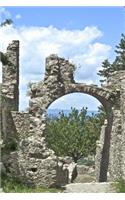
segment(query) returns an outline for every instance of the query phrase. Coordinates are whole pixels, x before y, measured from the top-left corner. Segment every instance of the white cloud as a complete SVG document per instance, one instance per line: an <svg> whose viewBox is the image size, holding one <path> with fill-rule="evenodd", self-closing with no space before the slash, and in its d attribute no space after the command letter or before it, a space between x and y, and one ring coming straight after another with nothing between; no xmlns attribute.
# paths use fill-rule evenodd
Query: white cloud
<svg viewBox="0 0 125 200"><path fill-rule="evenodd" d="M103 60L108 57L109 53L111 49L111 46L99 43L92 43L94 44L89 44L87 50L86 48L86 53L77 55L74 56L73 59L74 62L77 63L79 62L80 67L79 68L76 72L76 79L78 82L82 82L86 79L94 83L98 84L98 78L97 74L98 70L100 67Z"/></svg>
<svg viewBox="0 0 125 200"><path fill-rule="evenodd" d="M14 17L17 19L21 19L23 17L19 14L18 14Z"/></svg>
<svg viewBox="0 0 125 200"><path fill-rule="evenodd" d="M13 40L20 40L20 71L21 75L20 82L20 90L21 88L20 97L20 102L24 102L28 82L33 81L38 81L42 79L45 71L45 58L51 54L55 53L63 57L68 58L74 62L78 66L82 66L79 68L77 68L75 78L79 82L93 83L98 83L98 79L96 74L97 70L100 66L103 60L108 57L111 47L108 45L100 43L95 41L103 35L101 31L96 27L86 27L81 30L74 30L58 29L52 26L48 27L20 27L16 28L12 25L0 28L0 38L2 38L1 43L0 50L5 51L8 44ZM24 107L26 105L23 103Z"/></svg>

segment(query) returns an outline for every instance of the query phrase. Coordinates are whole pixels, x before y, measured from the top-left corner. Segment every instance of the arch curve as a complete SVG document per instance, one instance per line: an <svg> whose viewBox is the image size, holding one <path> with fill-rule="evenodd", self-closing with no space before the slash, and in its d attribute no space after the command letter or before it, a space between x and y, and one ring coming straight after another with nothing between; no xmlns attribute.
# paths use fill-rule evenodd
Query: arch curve
<svg viewBox="0 0 125 200"><path fill-rule="evenodd" d="M67 84L64 92L61 94L53 96L53 99L50 99L50 100L46 106L46 109L56 100L65 95L71 94L74 93L80 93L87 94L97 99L104 107L107 113L108 113L109 109L113 103L114 99L112 98L113 94L112 93L112 97L110 91L108 90L103 89L95 85L87 85L83 83L75 83L73 84Z"/></svg>

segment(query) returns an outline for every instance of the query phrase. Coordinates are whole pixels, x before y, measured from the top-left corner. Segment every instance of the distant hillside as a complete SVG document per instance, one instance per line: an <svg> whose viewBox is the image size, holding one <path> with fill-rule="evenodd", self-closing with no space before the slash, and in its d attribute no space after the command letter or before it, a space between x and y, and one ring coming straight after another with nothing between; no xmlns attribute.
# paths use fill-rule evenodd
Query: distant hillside
<svg viewBox="0 0 125 200"><path fill-rule="evenodd" d="M65 115L70 115L68 114L72 111L70 110L56 109L48 109L47 113L49 117L57 117L61 111L63 111ZM98 111L89 111L88 110L87 115L90 116L93 114L97 114ZM79 111L80 111L80 110L79 109Z"/></svg>

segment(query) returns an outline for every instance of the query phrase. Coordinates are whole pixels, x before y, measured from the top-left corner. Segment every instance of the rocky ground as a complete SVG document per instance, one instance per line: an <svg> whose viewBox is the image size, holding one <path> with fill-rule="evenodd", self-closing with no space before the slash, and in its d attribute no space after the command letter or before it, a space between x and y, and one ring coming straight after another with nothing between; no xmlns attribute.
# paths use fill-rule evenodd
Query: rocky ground
<svg viewBox="0 0 125 200"><path fill-rule="evenodd" d="M114 187L113 183L102 183L92 182L94 183L90 182L92 183L74 183L66 185L64 192L65 193L114 193L116 192L115 185Z"/></svg>
<svg viewBox="0 0 125 200"><path fill-rule="evenodd" d="M77 169L78 174L76 178L73 182L76 183L86 183L93 182L94 181L95 183L95 171L93 167L91 167L84 165L79 165L78 164Z"/></svg>
<svg viewBox="0 0 125 200"><path fill-rule="evenodd" d="M74 181L73 183L69 184L68 183L65 187L64 193L115 193L116 191L116 189L113 183L105 182L107 183L99 183L95 181L95 172L93 167L89 167L84 165L79 165L77 169L78 171L78 175Z"/></svg>

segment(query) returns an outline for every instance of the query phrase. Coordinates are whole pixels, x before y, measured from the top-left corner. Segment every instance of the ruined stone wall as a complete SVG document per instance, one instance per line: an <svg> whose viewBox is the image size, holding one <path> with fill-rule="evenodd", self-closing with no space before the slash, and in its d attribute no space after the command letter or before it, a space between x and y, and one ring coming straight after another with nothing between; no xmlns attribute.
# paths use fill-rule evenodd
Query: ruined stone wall
<svg viewBox="0 0 125 200"><path fill-rule="evenodd" d="M68 61L64 59L60 58L56 55L50 55L46 60L46 68L45 77L43 82L39 82L31 85L30 90L30 94L31 98L29 104L29 112L32 117L29 118L33 119L30 121L32 125L32 131L36 133L37 137L37 139L43 137L41 138L45 138L46 130L46 125L45 120L43 121L42 117L46 115L46 111L49 105L54 101L60 97L66 94L68 94L74 92L80 92L89 94L95 97L105 106L106 110L108 109L113 100L113 95L112 90L105 88L103 89L93 85L80 84L76 83L75 82L73 78L74 69L75 67ZM106 139L103 145L103 151L101 154L99 172L101 181L105 181L107 178L107 173L109 157L109 142L108 131L107 134L107 141Z"/></svg>
<svg viewBox="0 0 125 200"><path fill-rule="evenodd" d="M19 100L19 92L18 88L19 84L19 41L14 41L8 46L6 55L8 62L8 64L3 63L2 103L1 109L3 138L5 143L14 139L15 148L8 154L4 154L3 161L7 167L10 173L21 179L24 183L49 187L68 183L68 172L64 165L67 164L59 159L51 149L48 148L46 140L46 113L47 109L52 102L64 95L76 92L80 92L91 95L100 101L104 107L107 113L107 123L103 126L99 143L98 144L96 162L96 173L98 181L107 181L107 171L110 175L110 181L120 176L125 177L125 162L124 164L125 156L125 128L124 124L125 118L125 105L124 101L125 97L125 91L124 87L125 79L125 72L122 71L112 74L108 81L107 86L103 87L99 87L94 85L87 85L84 83L76 83L74 79L74 74L75 66L68 61L53 54L46 58L45 75L44 80L37 83L31 84L30 89L29 111L26 113L22 112L18 112Z"/></svg>
<svg viewBox="0 0 125 200"><path fill-rule="evenodd" d="M12 117L10 111L18 111L19 103L19 41L12 41L12 43L7 47L7 51L4 55L4 60L2 64L2 104L1 102L2 110L2 136L4 140L4 141L8 140L13 136L14 138L15 130Z"/></svg>
<svg viewBox="0 0 125 200"><path fill-rule="evenodd" d="M124 113L125 108L124 107L125 98L124 94L125 86L125 71L120 71L112 73L107 82L107 87L116 93L114 103L112 106L111 110L112 114L112 121L110 137L110 144L109 155L108 174L108 181L115 181L119 179L120 177L125 179L124 175L123 175L125 172L125 164L124 160L125 152L124 146L125 142L124 127L125 122ZM103 142L105 137L105 133L106 129L102 127L102 132L101 137L99 142L99 146L97 149L97 157L99 158L102 152ZM97 160L96 166L97 168L99 167L99 163ZM97 169L97 181L99 175Z"/></svg>
<svg viewBox="0 0 125 200"><path fill-rule="evenodd" d="M120 81L121 83L121 93L120 102L121 118L121 128L120 126L121 132L121 156L120 154L121 158L121 171L122 177L125 181L125 73L123 73L123 74Z"/></svg>
<svg viewBox="0 0 125 200"><path fill-rule="evenodd" d="M2 91L2 84L0 84L0 178L1 176L2 166L1 154L2 142L2 136L1 138L2 132L2 105L1 107L2 103L2 93L1 95ZM1 178L0 179L0 191L2 191L1 188Z"/></svg>
<svg viewBox="0 0 125 200"><path fill-rule="evenodd" d="M12 110L18 110L19 104L19 70L19 41L12 41L12 43L8 45L7 50L7 52L3 55L5 56L5 60L2 64L2 94L9 98L13 100L11 103Z"/></svg>
<svg viewBox="0 0 125 200"><path fill-rule="evenodd" d="M110 149L109 166L109 170L108 168L109 174L109 180L114 181L120 179L118 178L122 176L122 171L121 167L122 161L121 153L122 143L122 125L121 116L122 118L121 109L121 104L123 104L121 97L122 96L121 85L121 80L125 75L125 71L117 71L119 72L114 72L110 78L108 80L107 86L109 87L116 92L116 96L114 104L112 108L113 116L112 128L111 132L110 145Z"/></svg>
<svg viewBox="0 0 125 200"><path fill-rule="evenodd" d="M1 59L2 65L2 80L0 98L1 99L0 106L0 119L1 129L0 127L1 132L2 144L0 149L1 151L0 155L2 156L1 160L4 164L5 167L8 167L10 163L10 159L11 161L11 167L11 168L14 173L15 169L15 166L17 162L17 155L13 156L13 157L12 161L11 158L11 154L15 154L12 149L8 151L8 149L13 147L14 149L15 142L18 142L17 138L15 126L11 113L11 111L18 110L19 102L19 88L18 90L19 84L19 41L12 41L12 43L8 45L6 53L2 53ZM2 165L1 164L0 170L2 169ZM8 168L5 169L9 170Z"/></svg>

